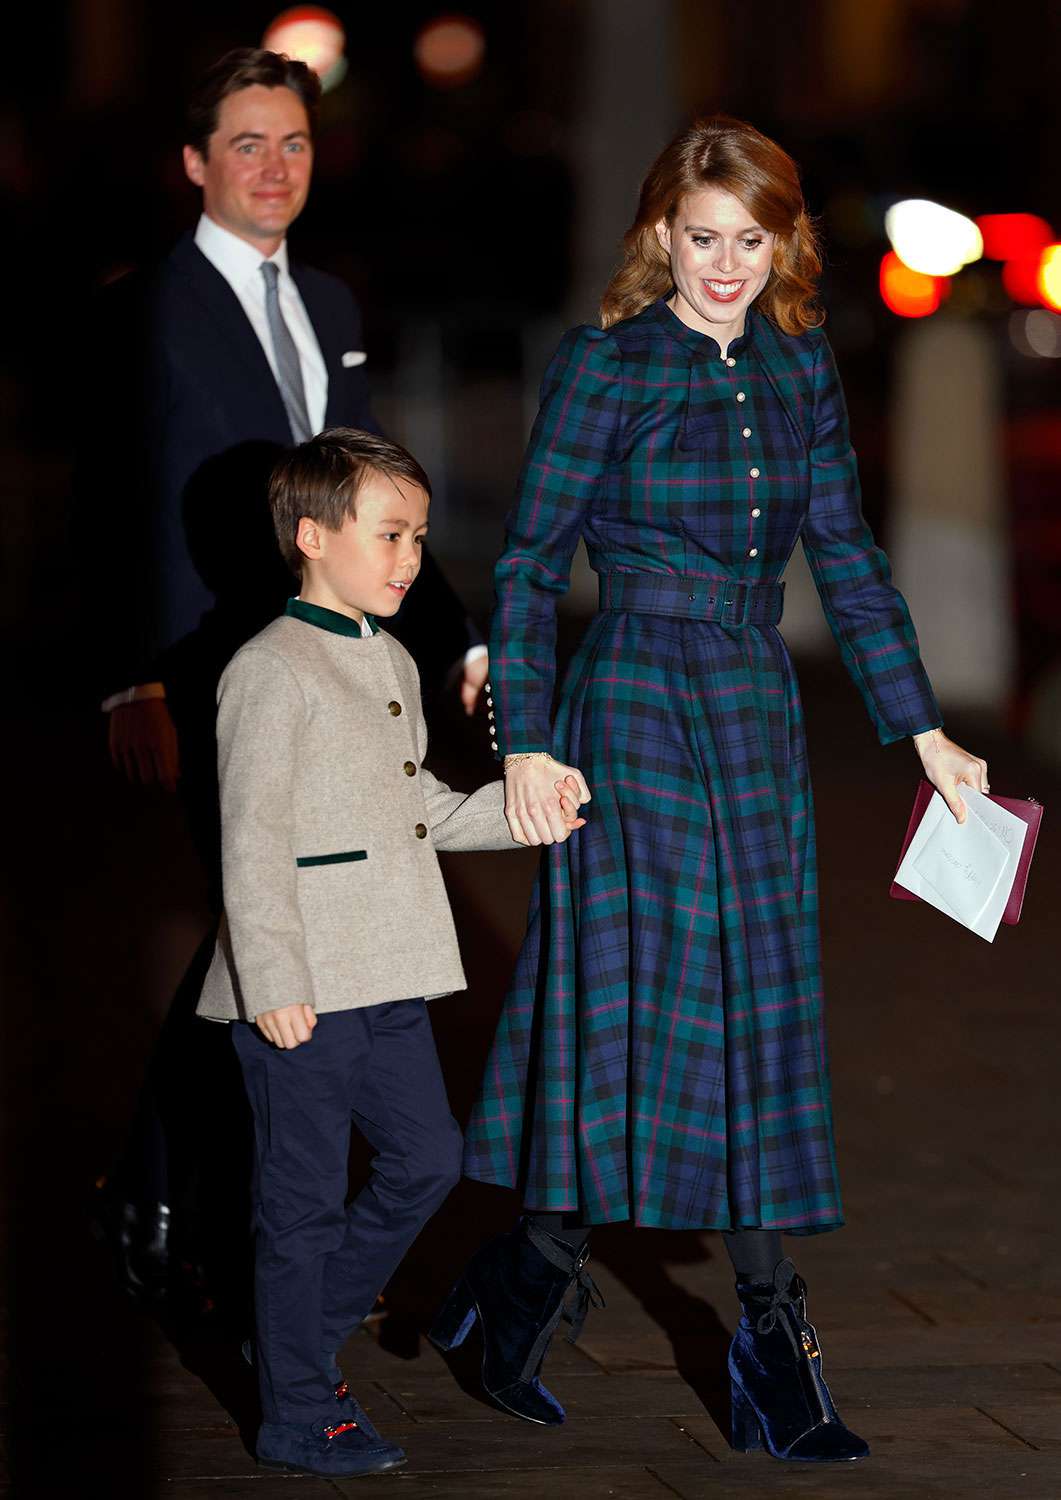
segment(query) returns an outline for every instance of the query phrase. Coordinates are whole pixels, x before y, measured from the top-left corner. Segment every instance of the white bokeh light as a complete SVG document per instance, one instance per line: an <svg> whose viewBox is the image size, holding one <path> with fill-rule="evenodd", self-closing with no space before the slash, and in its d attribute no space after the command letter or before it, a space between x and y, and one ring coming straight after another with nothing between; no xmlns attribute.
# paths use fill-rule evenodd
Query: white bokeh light
<svg viewBox="0 0 1061 1500"><path fill-rule="evenodd" d="M1020 311L1010 314L1009 329L1011 341L1019 352L1032 357L1049 358L1061 358L1061 316L1044 308L1030 311Z"/></svg>
<svg viewBox="0 0 1061 1500"><path fill-rule="evenodd" d="M971 219L930 200L912 199L896 203L885 213L885 230L895 252L907 267L926 275L947 276L956 274L965 265L980 258L983 252L983 240L980 230Z"/></svg>
<svg viewBox="0 0 1061 1500"><path fill-rule="evenodd" d="M282 13L272 22L263 39L264 46L305 64L317 74L325 91L337 84L346 73L345 34L342 24L334 13L319 6L296 6Z"/></svg>

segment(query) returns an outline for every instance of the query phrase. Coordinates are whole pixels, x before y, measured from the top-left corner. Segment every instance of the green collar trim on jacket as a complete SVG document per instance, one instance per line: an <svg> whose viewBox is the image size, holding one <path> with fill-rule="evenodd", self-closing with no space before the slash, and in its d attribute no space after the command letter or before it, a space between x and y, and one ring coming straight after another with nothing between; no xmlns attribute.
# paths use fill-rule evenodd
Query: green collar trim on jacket
<svg viewBox="0 0 1061 1500"><path fill-rule="evenodd" d="M364 639L360 623L348 616L321 606L306 602L298 598L292 598L287 601L285 614L321 629L353 639ZM365 614L365 618L373 636L379 633L379 627L373 616Z"/></svg>

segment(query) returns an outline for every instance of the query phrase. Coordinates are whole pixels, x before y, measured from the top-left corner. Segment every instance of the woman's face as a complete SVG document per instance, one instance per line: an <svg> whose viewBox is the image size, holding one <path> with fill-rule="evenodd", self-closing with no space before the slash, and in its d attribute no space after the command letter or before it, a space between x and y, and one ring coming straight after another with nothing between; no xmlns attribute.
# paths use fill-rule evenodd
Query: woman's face
<svg viewBox="0 0 1061 1500"><path fill-rule="evenodd" d="M775 236L761 228L736 196L713 186L683 199L672 223L662 220L656 225L657 237L669 256L676 293L671 309L689 326L725 342L742 334L746 309L764 287L770 273Z"/></svg>

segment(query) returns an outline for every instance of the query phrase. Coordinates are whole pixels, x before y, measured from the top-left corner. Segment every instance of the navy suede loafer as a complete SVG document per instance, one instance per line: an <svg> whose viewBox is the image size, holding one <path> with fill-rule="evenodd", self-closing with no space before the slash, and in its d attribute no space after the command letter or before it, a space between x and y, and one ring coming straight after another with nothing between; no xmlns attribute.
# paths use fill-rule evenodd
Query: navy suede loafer
<svg viewBox="0 0 1061 1500"><path fill-rule="evenodd" d="M372 1437L358 1423L342 1412L337 1419L324 1419L311 1424L263 1423L258 1432L256 1451L258 1462L262 1467L326 1477L354 1477L385 1472L400 1466L407 1460L403 1450L381 1438L372 1428Z"/></svg>

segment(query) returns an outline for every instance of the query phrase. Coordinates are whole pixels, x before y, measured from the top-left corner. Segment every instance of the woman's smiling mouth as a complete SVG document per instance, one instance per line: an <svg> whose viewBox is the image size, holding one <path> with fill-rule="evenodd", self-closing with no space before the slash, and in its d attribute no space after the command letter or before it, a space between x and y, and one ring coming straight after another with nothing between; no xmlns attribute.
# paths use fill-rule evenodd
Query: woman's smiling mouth
<svg viewBox="0 0 1061 1500"><path fill-rule="evenodd" d="M733 302L742 290L745 284L745 279L735 281L713 280L701 278L701 283L712 300L720 302Z"/></svg>

